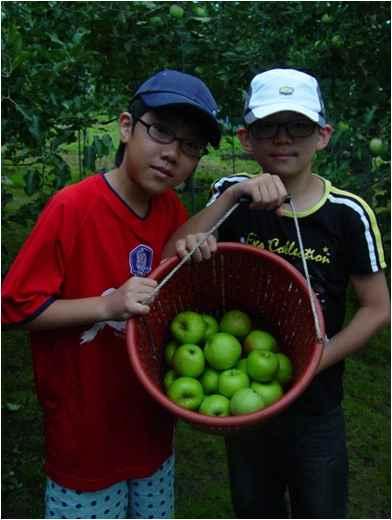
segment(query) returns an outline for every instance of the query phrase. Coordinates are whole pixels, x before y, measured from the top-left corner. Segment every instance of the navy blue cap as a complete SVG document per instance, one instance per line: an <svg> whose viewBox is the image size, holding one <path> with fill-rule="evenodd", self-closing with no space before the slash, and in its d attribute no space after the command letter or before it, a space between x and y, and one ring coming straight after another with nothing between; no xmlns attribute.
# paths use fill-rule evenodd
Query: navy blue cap
<svg viewBox="0 0 392 520"><path fill-rule="evenodd" d="M194 76L174 70L167 69L159 72L144 82L138 89L135 94L134 98L141 98L143 102L147 107L152 108L174 105L189 105L200 111L202 115L206 116L205 120L209 130L209 140L215 148L219 145L221 134L217 118L218 108L214 98L206 85L198 78Z"/></svg>

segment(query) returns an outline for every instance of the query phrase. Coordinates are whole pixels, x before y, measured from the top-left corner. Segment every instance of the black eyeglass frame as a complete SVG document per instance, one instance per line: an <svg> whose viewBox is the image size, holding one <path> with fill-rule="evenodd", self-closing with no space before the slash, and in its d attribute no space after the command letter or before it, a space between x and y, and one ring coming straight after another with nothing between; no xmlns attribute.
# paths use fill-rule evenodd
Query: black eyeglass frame
<svg viewBox="0 0 392 520"><path fill-rule="evenodd" d="M281 128L284 128L286 132L292 139L310 137L318 126L316 122L310 121L294 120L292 121L288 121L284 123L271 123L264 125L260 125L260 123L256 122L249 126L248 130L250 134L255 140L259 140L274 139L279 133ZM306 132L296 133L296 135L292 133L292 128L290 131L290 126L292 127L299 124L300 123L308 127ZM268 129L272 130L270 134L262 136L258 135L255 135L256 128L263 129ZM255 126L257 123L257 127Z"/></svg>
<svg viewBox="0 0 392 520"><path fill-rule="evenodd" d="M163 144L170 144L175 141L179 141L180 148L183 153L188 156L195 159L199 159L208 153L207 145L200 145L200 153L194 153L190 150L186 148L187 144L195 145L195 142L189 139L185 139L177 137L169 128L164 126L159 123L147 123L141 118L133 117L135 123L140 122L146 129L147 133L152 140L158 143ZM151 128L153 127L158 128L156 127L161 126L167 131L172 132L168 136L170 140L163 139L159 139L158 137L151 134Z"/></svg>

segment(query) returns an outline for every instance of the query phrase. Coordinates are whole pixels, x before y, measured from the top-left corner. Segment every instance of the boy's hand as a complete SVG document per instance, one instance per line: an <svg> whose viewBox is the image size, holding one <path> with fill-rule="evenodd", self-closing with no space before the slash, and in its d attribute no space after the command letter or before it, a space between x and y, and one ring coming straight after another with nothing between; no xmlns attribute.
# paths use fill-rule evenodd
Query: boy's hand
<svg viewBox="0 0 392 520"><path fill-rule="evenodd" d="M217 243L215 237L211 234L195 251L192 256L192 260L196 262L200 262L203 260L208 260L212 254L216 252L217 248ZM185 238L181 239L176 242L176 251L180 258L183 258L187 254L196 246L197 242L203 238L207 234L203 233L199 233L195 234L188 234Z"/></svg>
<svg viewBox="0 0 392 520"><path fill-rule="evenodd" d="M249 207L253 209L265 209L270 210L279 208L285 201L288 195L287 191L282 181L279 176L266 173L263 173L248 180L235 184L231 189L236 200L239 200L242 196L249 196L252 200Z"/></svg>
<svg viewBox="0 0 392 520"><path fill-rule="evenodd" d="M126 281L124 284L110 294L104 296L104 311L105 317L103 321L112 320L114 321L131 319L134 315L146 315L150 310L150 305L154 298L151 299L154 288L158 285L156 281L148 278L134 276Z"/></svg>

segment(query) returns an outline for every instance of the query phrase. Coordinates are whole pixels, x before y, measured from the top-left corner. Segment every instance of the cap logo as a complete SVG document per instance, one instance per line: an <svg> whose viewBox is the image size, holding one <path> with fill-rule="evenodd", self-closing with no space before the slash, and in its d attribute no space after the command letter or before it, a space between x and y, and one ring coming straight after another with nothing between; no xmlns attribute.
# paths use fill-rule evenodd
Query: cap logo
<svg viewBox="0 0 392 520"><path fill-rule="evenodd" d="M293 94L293 93L295 89L292 87L286 86L282 86L279 90L279 94L285 95L289 95Z"/></svg>

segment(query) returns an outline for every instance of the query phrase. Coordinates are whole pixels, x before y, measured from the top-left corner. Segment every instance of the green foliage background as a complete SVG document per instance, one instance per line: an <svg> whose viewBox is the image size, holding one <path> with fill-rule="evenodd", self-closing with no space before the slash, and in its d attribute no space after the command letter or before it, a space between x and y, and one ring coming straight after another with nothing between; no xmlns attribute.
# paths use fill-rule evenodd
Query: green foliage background
<svg viewBox="0 0 392 520"><path fill-rule="evenodd" d="M192 212L205 205L209 183L219 176L237 171L258 172L257 165L245 159L233 134L240 123L244 90L255 73L274 66L290 66L308 69L319 78L332 124L336 127L329 149L317 157L314 169L340 187L362 195L376 211L389 263L390 255L390 2L175 2L184 12L179 18L170 14L171 2L50 2L3 2L1 7L2 25L2 270L6 270L46 200L53 192L99 168L110 168L117 142L116 121L138 84L161 68L175 68L202 77L218 100L225 138L220 149L202 160L193 180L181 195ZM389 518L390 462L389 407L388 376L390 336L384 329L365 350L347 362L345 403L351 459L350 518ZM4 518L39 517L42 512L41 493L43 478L41 463L42 438L40 413L34 396L30 357L25 332L3 334L3 475ZM179 517L232 518L222 439L196 432L181 422L177 436L178 463L177 500ZM376 157L369 152L369 140L379 136L385 145Z"/></svg>
<svg viewBox="0 0 392 520"><path fill-rule="evenodd" d="M379 215L385 239L389 241L390 91L390 3L384 2L177 2L184 15L175 18L170 12L171 2L54 2L3 2L2 7L2 76L3 138L2 149L3 171L8 181L3 187L3 221L34 218L50 194L71 180L71 169L63 154L65 144L77 143L79 176L95 168L96 160L110 152L113 142L103 123L117 118L139 83L161 68L176 68L201 77L209 86L219 102L224 130L229 136L241 118L244 90L255 73L265 68L282 65L309 69L319 78L330 117L336 128L329 153L319 156L316 169L344 188L353 190L366 198ZM15 175L21 177L24 190L33 199L16 217L7 211L7 204L13 196L9 184ZM371 157L368 147L370 139L377 136L384 141L384 150L380 157ZM98 125L100 129L92 141L86 130Z"/></svg>

